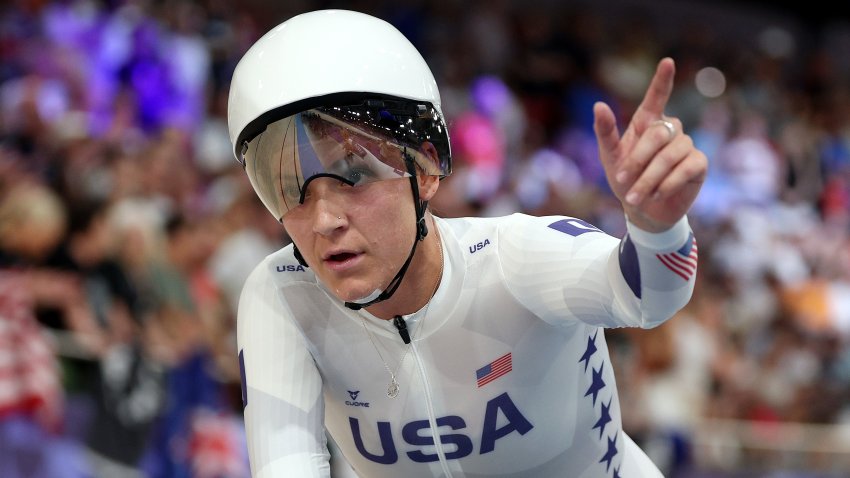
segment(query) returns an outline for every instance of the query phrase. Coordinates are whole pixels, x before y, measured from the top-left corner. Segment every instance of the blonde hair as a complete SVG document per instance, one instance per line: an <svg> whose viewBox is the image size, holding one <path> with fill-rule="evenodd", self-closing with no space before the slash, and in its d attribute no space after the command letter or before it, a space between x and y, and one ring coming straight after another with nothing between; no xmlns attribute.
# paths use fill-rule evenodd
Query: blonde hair
<svg viewBox="0 0 850 478"><path fill-rule="evenodd" d="M53 237L58 241L65 232L67 225L67 213L63 202L57 194L45 186L35 183L24 183L13 187L7 192L0 202L0 244L13 247L29 239L25 235L35 231Z"/></svg>

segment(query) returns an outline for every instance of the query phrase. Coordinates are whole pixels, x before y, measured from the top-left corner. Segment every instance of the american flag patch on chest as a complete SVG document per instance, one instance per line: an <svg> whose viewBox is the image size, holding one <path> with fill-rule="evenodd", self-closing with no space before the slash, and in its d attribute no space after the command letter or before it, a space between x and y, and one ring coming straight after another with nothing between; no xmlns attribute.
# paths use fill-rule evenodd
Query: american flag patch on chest
<svg viewBox="0 0 850 478"><path fill-rule="evenodd" d="M512 354L509 352L486 365L476 371L477 385L479 388L491 382L508 373L512 370Z"/></svg>

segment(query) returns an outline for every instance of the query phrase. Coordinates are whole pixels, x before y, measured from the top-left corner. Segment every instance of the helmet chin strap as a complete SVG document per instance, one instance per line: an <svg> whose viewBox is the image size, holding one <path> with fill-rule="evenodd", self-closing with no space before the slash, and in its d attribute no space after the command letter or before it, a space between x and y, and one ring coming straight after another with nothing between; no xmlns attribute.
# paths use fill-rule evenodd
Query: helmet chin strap
<svg viewBox="0 0 850 478"><path fill-rule="evenodd" d="M420 200L415 164L412 158L405 150L403 153L408 171L410 174L410 180L416 216L416 237L406 260L402 266L390 282L387 288L382 291L374 298L363 303L353 302L344 302L344 305L351 310L359 310L389 299L393 295L400 285L412 261L419 242L424 240L428 233L428 229L425 220L425 212L427 208L427 201ZM296 246L293 244L295 258L303 267L308 267L302 255Z"/></svg>

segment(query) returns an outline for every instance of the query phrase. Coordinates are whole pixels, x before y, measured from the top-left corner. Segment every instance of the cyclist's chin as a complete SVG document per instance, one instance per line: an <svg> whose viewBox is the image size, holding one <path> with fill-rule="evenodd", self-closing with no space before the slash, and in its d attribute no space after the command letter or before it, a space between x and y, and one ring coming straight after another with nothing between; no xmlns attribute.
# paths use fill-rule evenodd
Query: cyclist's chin
<svg viewBox="0 0 850 478"><path fill-rule="evenodd" d="M359 278L350 277L346 278L331 278L326 284L340 300L347 302L362 302L370 300L381 291L380 286L377 281L363 279Z"/></svg>

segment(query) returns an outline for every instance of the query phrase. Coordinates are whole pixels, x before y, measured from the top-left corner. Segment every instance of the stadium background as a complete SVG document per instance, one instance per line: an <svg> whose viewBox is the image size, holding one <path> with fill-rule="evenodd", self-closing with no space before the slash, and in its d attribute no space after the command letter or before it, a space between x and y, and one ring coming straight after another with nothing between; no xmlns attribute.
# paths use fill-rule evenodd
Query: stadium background
<svg viewBox="0 0 850 478"><path fill-rule="evenodd" d="M708 180L690 217L700 243L700 273L693 301L673 320L654 331L618 330L608 333L619 382L625 427L670 477L837 477L850 475L850 58L850 19L809 4L787 9L766 2L630 1L297 1L153 0L147 1L17 0L0 6L0 446L0 475L14 477L13 462L25 467L20 476L94 476L246 477L233 310L242 279L265 254L288 242L279 225L262 209L229 151L225 119L228 79L241 54L264 31L295 13L326 7L350 8L381 16L402 30L433 66L452 133L455 171L431 206L439 216L518 212L577 215L618 236L624 231L622 212L607 190L596 156L590 105L602 98L624 119L630 116L659 58L670 55L679 69L668 113L679 117L711 162Z"/></svg>

